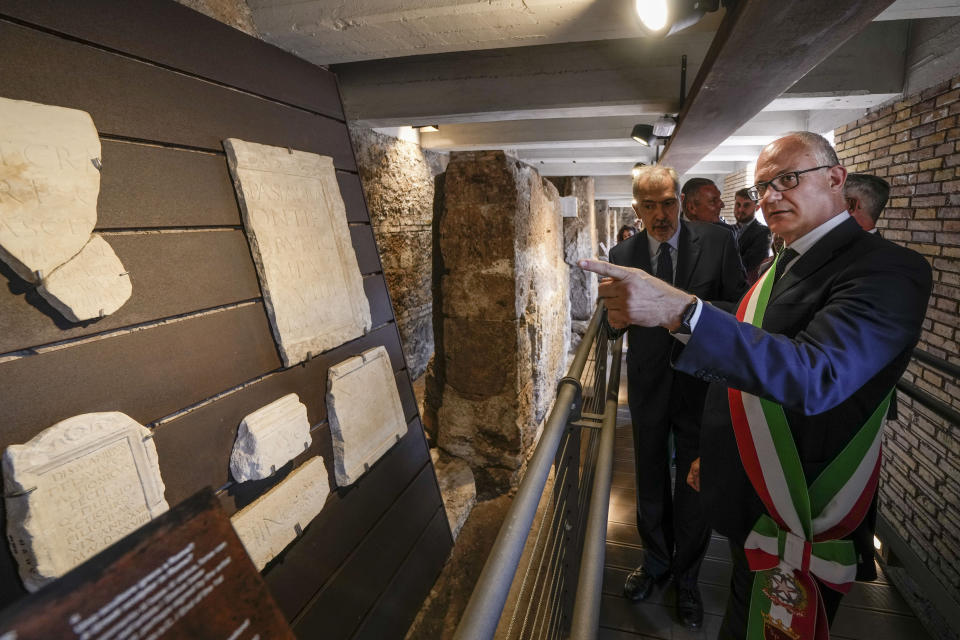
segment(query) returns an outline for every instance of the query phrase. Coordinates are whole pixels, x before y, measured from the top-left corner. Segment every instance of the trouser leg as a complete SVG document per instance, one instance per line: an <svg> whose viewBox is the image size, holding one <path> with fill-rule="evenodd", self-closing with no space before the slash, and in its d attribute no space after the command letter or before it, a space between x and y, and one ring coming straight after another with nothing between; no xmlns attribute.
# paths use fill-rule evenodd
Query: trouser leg
<svg viewBox="0 0 960 640"><path fill-rule="evenodd" d="M642 416L643 407L635 407L631 401L631 412L633 424L637 503L637 526L645 551L644 565L650 574L659 577L670 571L674 543L673 520L673 506L671 497L667 443L668 425L642 422L636 418Z"/></svg>

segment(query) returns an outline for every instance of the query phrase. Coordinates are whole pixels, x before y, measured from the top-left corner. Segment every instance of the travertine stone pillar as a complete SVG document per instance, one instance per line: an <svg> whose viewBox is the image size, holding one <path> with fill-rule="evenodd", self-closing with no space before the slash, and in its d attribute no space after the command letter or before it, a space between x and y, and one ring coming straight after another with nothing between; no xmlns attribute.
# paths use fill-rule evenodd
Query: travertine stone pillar
<svg viewBox="0 0 960 640"><path fill-rule="evenodd" d="M562 230L557 189L530 167L497 151L452 153L444 182L444 201L438 227L438 245L443 258L439 271L436 357L427 389L428 412L436 411L439 447L467 461L476 475L478 496L489 496L504 492L514 485L552 400L556 382L563 374L570 330L568 269L563 259Z"/></svg>
<svg viewBox="0 0 960 640"><path fill-rule="evenodd" d="M594 181L593 177L564 177L551 179L558 189L560 196L573 196L577 198L577 217L569 217L563 218L564 259L569 268L571 315L573 323L589 321L595 307L597 298L597 278L579 268L577 261L596 257L597 243L595 224Z"/></svg>

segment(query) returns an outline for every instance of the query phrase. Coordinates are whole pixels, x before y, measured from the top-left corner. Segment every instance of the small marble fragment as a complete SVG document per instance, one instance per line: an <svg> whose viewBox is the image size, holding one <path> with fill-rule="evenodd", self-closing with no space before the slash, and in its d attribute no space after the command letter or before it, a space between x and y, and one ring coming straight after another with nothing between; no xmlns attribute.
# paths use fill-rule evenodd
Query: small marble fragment
<svg viewBox="0 0 960 640"><path fill-rule="evenodd" d="M33 592L168 510L155 447L147 428L120 412L78 414L49 427L25 444L8 446L3 458L3 468L8 540L25 587Z"/></svg>
<svg viewBox="0 0 960 640"><path fill-rule="evenodd" d="M263 292L265 305L284 365L290 366L366 333L371 328L371 315L347 222L345 207L339 189L332 159L326 156L232 139L223 142L242 212L245 229Z"/></svg>
<svg viewBox="0 0 960 640"><path fill-rule="evenodd" d="M284 396L246 416L241 423L231 456L230 467L233 478L238 482L266 478L309 447L312 441L306 406L300 402L297 394L292 393Z"/></svg>
<svg viewBox="0 0 960 640"><path fill-rule="evenodd" d="M107 241L98 234L93 234L88 242L78 254L43 278L37 291L70 322L79 322L109 315L119 309L131 297L132 287L130 278L121 262Z"/></svg>
<svg viewBox="0 0 960 640"><path fill-rule="evenodd" d="M284 550L321 511L330 492L326 469L321 456L312 458L295 470L279 484L252 503L231 517L231 521L241 541L257 568L261 570L275 557Z"/></svg>
<svg viewBox="0 0 960 640"><path fill-rule="evenodd" d="M338 486L346 486L353 483L406 433L407 427L389 356L382 345L330 367L328 374L327 408L333 444L335 475Z"/></svg>
<svg viewBox="0 0 960 640"><path fill-rule="evenodd" d="M97 219L96 207L100 184L99 162L101 150L98 134L90 115L84 111L0 97L0 258L25 280L34 283L77 254L87 244Z"/></svg>

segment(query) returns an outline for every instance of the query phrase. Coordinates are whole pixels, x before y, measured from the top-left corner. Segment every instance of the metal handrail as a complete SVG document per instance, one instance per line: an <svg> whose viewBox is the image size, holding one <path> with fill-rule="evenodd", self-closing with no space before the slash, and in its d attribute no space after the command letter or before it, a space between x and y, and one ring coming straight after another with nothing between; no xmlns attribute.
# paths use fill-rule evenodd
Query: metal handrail
<svg viewBox="0 0 960 640"><path fill-rule="evenodd" d="M585 640L595 638L599 626L602 581L605 559L605 545L612 477L623 337L621 334L613 347L602 429L583 547L570 636L572 640Z"/></svg>
<svg viewBox="0 0 960 640"><path fill-rule="evenodd" d="M597 308L577 349L566 376L560 380L555 401L543 429L541 437L509 509L455 633L454 640L485 640L494 636L514 579L542 495L561 442L571 423L581 418L582 386L580 379L601 330L603 307L602 302ZM608 388L614 394L613 423L616 415L616 393L619 387L619 356L611 369L617 373L617 383L611 382ZM598 594L601 584L596 581L594 587ZM608 464L612 469L612 453ZM606 482L609 496L609 476Z"/></svg>
<svg viewBox="0 0 960 640"><path fill-rule="evenodd" d="M916 385L902 378L896 383L896 388L906 395L932 411L952 424L960 424L960 411ZM947 361L918 348L914 348L912 355L917 361L938 369L943 373L951 375L955 378L960 378L960 365Z"/></svg>

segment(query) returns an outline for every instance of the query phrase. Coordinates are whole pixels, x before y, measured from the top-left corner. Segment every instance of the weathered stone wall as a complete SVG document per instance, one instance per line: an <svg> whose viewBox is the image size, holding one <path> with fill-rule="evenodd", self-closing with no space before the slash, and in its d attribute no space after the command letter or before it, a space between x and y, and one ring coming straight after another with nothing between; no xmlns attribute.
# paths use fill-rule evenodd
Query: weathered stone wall
<svg viewBox="0 0 960 640"><path fill-rule="evenodd" d="M381 134L370 129L351 127L350 131L360 176L379 250L384 273L394 308L407 363L411 375L415 380L423 374L434 351L434 336L432 322L432 228L434 210L434 168L443 164L436 153L422 150L417 144Z"/></svg>
<svg viewBox="0 0 960 640"><path fill-rule="evenodd" d="M435 414L439 447L469 462L476 476L479 498L505 492L514 486L554 395L555 384L564 371L570 327L568 270L563 260L562 229L557 188L541 178L534 169L497 151L452 153L444 179L442 215L438 221L438 242L440 250L437 327L437 354L427 386L427 414Z"/></svg>
<svg viewBox="0 0 960 640"><path fill-rule="evenodd" d="M595 224L594 179L590 177L563 177L549 179L557 188L560 196L573 196L577 198L577 217L563 218L563 237L564 259L569 268L571 317L572 321L589 321L595 307L597 298L597 278L579 268L577 261L596 257L597 241Z"/></svg>
<svg viewBox="0 0 960 640"><path fill-rule="evenodd" d="M608 253L611 246L610 225L611 227L611 209L605 200L595 202L595 226L597 238L596 250L599 255L603 254L603 258L607 256L599 246L599 243L603 243Z"/></svg>
<svg viewBox="0 0 960 640"><path fill-rule="evenodd" d="M181 4L254 37L260 38L260 35L254 23L251 11L245 0L176 0Z"/></svg>
<svg viewBox="0 0 960 640"><path fill-rule="evenodd" d="M834 130L839 158L849 171L868 172L885 178L891 185L890 200L877 225L883 237L923 253L932 264L934 283L919 348L948 361L960 364L960 321L957 308L960 298L960 76L873 110L859 120ZM960 603L960 430L901 392L898 420L887 422L884 434L884 456L879 493L880 512L927 566L953 600ZM913 359L904 379L960 410L960 381Z"/></svg>

